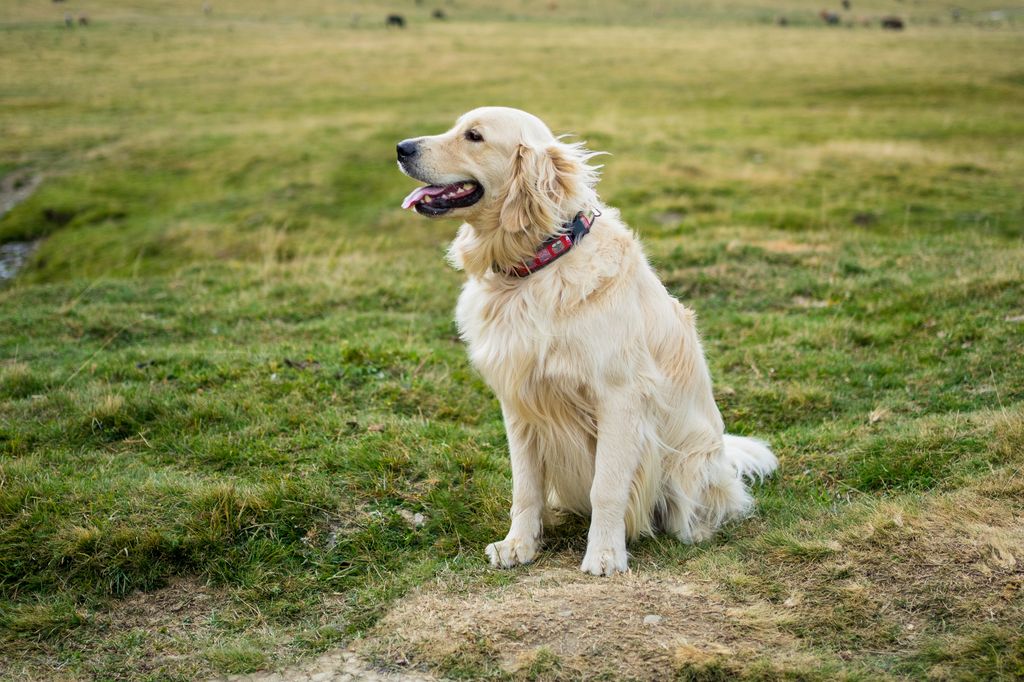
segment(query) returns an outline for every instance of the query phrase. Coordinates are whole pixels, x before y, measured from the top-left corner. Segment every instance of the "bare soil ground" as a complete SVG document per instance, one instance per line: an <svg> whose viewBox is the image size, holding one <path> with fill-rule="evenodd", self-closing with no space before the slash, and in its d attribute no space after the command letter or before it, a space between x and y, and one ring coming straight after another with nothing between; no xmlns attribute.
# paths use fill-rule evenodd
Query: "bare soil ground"
<svg viewBox="0 0 1024 682"><path fill-rule="evenodd" d="M458 670L460 658L470 665L492 660L507 673L530 673L550 661L562 671L647 679L665 679L672 676L682 663L707 660L726 655L752 656L759 647L792 645L792 638L771 625L761 604L737 610L695 581L638 571L606 580L595 580L566 564L531 569L517 584L504 588L463 595L447 593L443 586L421 592L401 604L389 614L362 648L379 660L411 660Z"/></svg>
<svg viewBox="0 0 1024 682"><path fill-rule="evenodd" d="M215 682L355 682L359 681L376 682L429 682L439 679L423 673L407 672L388 672L376 669L364 661L356 653L346 650L339 650L322 655L310 664L277 672L224 676L215 678Z"/></svg>

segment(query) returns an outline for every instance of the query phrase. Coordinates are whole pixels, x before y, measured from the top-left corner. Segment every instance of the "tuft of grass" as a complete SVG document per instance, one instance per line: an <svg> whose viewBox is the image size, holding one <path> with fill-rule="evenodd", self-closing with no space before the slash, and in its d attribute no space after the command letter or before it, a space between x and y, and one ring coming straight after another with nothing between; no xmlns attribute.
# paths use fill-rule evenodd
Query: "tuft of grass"
<svg viewBox="0 0 1024 682"><path fill-rule="evenodd" d="M216 669L235 674L255 672L264 668L270 663L267 652L266 643L251 639L237 639L210 648L205 651L204 655Z"/></svg>
<svg viewBox="0 0 1024 682"><path fill-rule="evenodd" d="M929 679L948 680L1014 680L1024 678L1024 637L1017 628L1009 628L994 626L983 626L977 632L964 636L934 640L925 647L919 660L927 666L926 671Z"/></svg>
<svg viewBox="0 0 1024 682"><path fill-rule="evenodd" d="M87 627L90 623L88 614L67 599L58 596L42 600L15 604L9 603L0 608L0 626L13 637L29 642L37 643L47 641L58 641L66 638L80 628Z"/></svg>
<svg viewBox="0 0 1024 682"><path fill-rule="evenodd" d="M25 363L14 360L6 362L0 365L0 395L9 400L29 398L34 395L41 395L44 391L47 384L45 380L37 374Z"/></svg>

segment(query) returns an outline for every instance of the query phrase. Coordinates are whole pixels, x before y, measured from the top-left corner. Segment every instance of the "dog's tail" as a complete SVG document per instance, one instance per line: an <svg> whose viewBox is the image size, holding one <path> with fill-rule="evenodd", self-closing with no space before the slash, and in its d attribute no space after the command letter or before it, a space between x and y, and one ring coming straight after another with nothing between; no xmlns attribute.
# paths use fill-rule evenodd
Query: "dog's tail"
<svg viewBox="0 0 1024 682"><path fill-rule="evenodd" d="M727 460L734 466L740 476L752 482L762 480L771 475L778 467L778 461L766 442L753 438L724 434L724 453Z"/></svg>

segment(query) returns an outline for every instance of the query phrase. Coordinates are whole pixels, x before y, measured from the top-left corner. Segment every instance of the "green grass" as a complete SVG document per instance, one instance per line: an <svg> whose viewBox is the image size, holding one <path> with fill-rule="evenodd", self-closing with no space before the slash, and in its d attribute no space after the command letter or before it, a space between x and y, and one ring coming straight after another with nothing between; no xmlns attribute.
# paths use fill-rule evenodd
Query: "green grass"
<svg viewBox="0 0 1024 682"><path fill-rule="evenodd" d="M782 603L798 591L805 596L783 627L802 658L707 661L680 666L678 679L939 677L945 679L1014 679L1022 674L1020 571L987 560L979 526L1002 531L1021 520L1024 407L1024 53L1019 17L992 23L986 2L970 2L959 24L942 8L873 1L855 12L909 16L907 32L818 26L816 3L557 3L447 5L449 22L429 21L429 7L408 6L408 30L383 29L384 5L309 1L216 3L209 18L193 2L60 4L16 0L0 11L0 167L44 174L38 192L0 219L0 242L46 237L24 273L0 291L0 676L183 679L259 669L367 635L397 597L442 575L486 591L519 578L485 569L482 548L504 532L510 487L500 409L466 359L450 318L461 278L442 261L454 224L426 222L397 208L410 183L393 168L393 144L404 137L444 130L461 111L483 104L517 105L609 152L600 192L635 227L669 289L696 309L728 428L770 439L783 461L780 476L758 489L759 515L698 548L652 538L633 547L635 566L670 576L695 571L729 604ZM210 600L156 626L128 618L137 597L185 580L212 589ZM573 680L576 663L545 648L520 677ZM452 656L442 673L506 675L472 649ZM573 524L554 534L545 551L578 560L585 529ZM62 13L85 8L91 26L64 29ZM1007 551L1024 561L1020 537L1009 534Z"/></svg>

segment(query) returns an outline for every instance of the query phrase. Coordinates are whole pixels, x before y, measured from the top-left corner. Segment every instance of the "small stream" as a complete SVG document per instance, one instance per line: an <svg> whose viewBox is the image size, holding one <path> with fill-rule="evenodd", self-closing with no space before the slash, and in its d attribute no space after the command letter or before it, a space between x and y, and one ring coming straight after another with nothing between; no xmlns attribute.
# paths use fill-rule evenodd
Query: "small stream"
<svg viewBox="0 0 1024 682"><path fill-rule="evenodd" d="M41 239L32 241L12 242L0 245L0 284L13 279L25 264L41 243Z"/></svg>
<svg viewBox="0 0 1024 682"><path fill-rule="evenodd" d="M38 187L42 180L42 176L25 170L11 172L0 180L0 219L21 202L27 199ZM19 241L0 244L0 285L14 278L40 245L41 239L29 241Z"/></svg>

